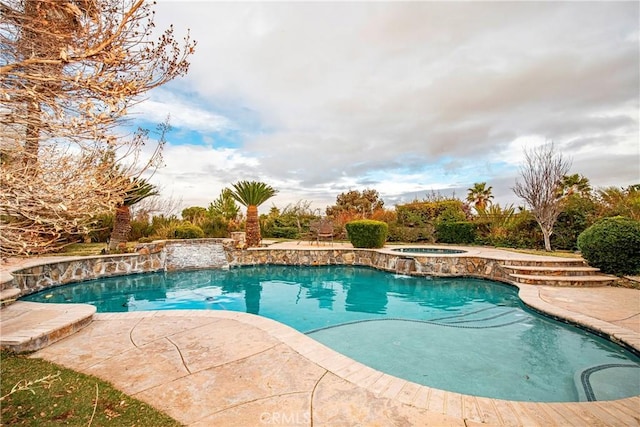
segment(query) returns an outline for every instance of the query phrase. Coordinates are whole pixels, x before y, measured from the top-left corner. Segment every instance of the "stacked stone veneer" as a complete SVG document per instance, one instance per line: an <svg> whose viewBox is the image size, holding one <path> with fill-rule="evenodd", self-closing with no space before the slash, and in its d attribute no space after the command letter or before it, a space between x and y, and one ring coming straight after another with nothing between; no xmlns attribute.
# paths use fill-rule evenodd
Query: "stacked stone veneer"
<svg viewBox="0 0 640 427"><path fill-rule="evenodd" d="M20 296L36 292L53 286L105 277L134 274L164 270L164 255L161 251L156 253L108 256L81 258L50 263L33 266L12 272L13 280L0 285L3 289L12 286L20 289Z"/></svg>
<svg viewBox="0 0 640 427"><path fill-rule="evenodd" d="M12 272L13 280L0 284L0 291L13 286L18 288L21 296L37 292L50 287L75 282L85 281L99 278L162 271L213 268L228 268L234 246L234 241L230 239L197 239L191 240L160 241L138 246L136 254L132 254L85 257L37 265Z"/></svg>
<svg viewBox="0 0 640 427"><path fill-rule="evenodd" d="M164 268L169 271L174 270L201 269L208 268L218 268L229 269L229 262L232 258L231 254L234 249L234 240L230 239L194 239L192 240L186 240L168 241L164 242L166 255Z"/></svg>
<svg viewBox="0 0 640 427"><path fill-rule="evenodd" d="M230 266L238 266L264 264L317 266L322 265L349 265L366 266L390 272L426 276L468 276L486 278L511 283L508 274L500 265L502 261L473 256L455 255L421 255L391 254L384 251L360 249L331 249L327 250L301 249L267 249L234 250Z"/></svg>
<svg viewBox="0 0 640 427"><path fill-rule="evenodd" d="M479 277L511 283L508 273L499 265L502 261L461 254L451 255L415 255L397 254L382 250L350 249L237 249L234 241L230 239L195 239L162 241L141 245L137 248L138 254L89 257L80 258L33 266L12 273L13 279L9 282L0 284L0 290L12 286L20 289L20 296L36 292L52 286L106 277L161 271L233 267L259 264L300 265L316 266L323 265L349 265L366 266L386 271L415 275L446 276L466 276Z"/></svg>

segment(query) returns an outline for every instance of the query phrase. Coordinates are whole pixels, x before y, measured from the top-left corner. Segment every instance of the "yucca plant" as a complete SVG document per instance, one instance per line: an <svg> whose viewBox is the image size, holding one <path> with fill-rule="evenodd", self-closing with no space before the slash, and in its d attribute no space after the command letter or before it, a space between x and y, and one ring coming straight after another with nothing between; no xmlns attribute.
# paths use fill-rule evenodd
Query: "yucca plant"
<svg viewBox="0 0 640 427"><path fill-rule="evenodd" d="M156 187L145 180L138 178L134 178L130 187L126 193L122 203L116 209L114 224L110 237L108 251L115 251L119 245L128 241L129 234L131 230L131 212L130 208L137 203L149 197L154 196L159 194Z"/></svg>
<svg viewBox="0 0 640 427"><path fill-rule="evenodd" d="M258 213L258 206L277 194L277 190L262 182L252 181L240 181L232 185L233 189L231 193L234 199L247 208L246 221L246 243L248 247L255 247L259 246L261 240L261 236Z"/></svg>

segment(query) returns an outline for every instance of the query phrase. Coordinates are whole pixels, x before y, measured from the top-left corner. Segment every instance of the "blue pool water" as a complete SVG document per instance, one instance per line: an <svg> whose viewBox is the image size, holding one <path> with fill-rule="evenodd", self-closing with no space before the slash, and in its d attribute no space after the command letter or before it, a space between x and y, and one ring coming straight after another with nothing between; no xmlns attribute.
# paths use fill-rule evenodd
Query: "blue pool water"
<svg viewBox="0 0 640 427"><path fill-rule="evenodd" d="M425 385L467 394L512 400L547 401L611 400L640 394L640 359L625 349L590 333L534 313L522 306L515 288L486 280L463 278L432 278L400 276L368 268L343 266L320 267L256 266L235 269L161 273L110 278L52 288L22 299L43 302L70 302L95 304L99 312L183 309L231 310L258 314L287 324L340 352L381 371Z"/></svg>

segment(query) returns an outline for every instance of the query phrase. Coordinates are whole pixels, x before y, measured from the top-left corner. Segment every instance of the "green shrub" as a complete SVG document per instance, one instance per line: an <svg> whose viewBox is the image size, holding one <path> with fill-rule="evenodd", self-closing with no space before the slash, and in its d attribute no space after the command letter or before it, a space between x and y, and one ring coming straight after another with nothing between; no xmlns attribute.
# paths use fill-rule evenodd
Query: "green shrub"
<svg viewBox="0 0 640 427"><path fill-rule="evenodd" d="M476 237L476 224L466 221L442 221L436 227L436 231L437 241L442 243L465 244L474 242Z"/></svg>
<svg viewBox="0 0 640 427"><path fill-rule="evenodd" d="M270 231L270 237L276 238L280 238L295 239L299 238L299 229L296 227L289 227L273 226Z"/></svg>
<svg viewBox="0 0 640 427"><path fill-rule="evenodd" d="M113 214L104 214L97 217L96 221L92 230L89 234L91 242L98 243L104 243L108 241L113 227L115 215Z"/></svg>
<svg viewBox="0 0 640 427"><path fill-rule="evenodd" d="M204 231L205 237L218 238L230 237L229 228L229 220L225 219L222 215L211 215L200 219L196 225L200 227Z"/></svg>
<svg viewBox="0 0 640 427"><path fill-rule="evenodd" d="M344 224L351 242L355 248L379 248L383 247L386 240L388 229L388 225L382 221L368 220L357 220Z"/></svg>
<svg viewBox="0 0 640 427"><path fill-rule="evenodd" d="M204 238L204 231L198 226L190 224L184 224L175 228L174 235L175 239L189 239Z"/></svg>
<svg viewBox="0 0 640 427"><path fill-rule="evenodd" d="M417 201L403 205L396 205L397 219L398 223L405 226L424 226L429 224L437 219L455 219L460 220L465 219L465 214L462 208L463 204L460 200L454 199L444 199L446 200L417 202Z"/></svg>
<svg viewBox="0 0 640 427"><path fill-rule="evenodd" d="M574 194L563 199L563 210L559 215L553 229L553 233L551 236L551 244L554 249L567 250L577 250L577 238L581 232L594 223L596 211L596 206L595 202L588 198L582 197L578 194Z"/></svg>
<svg viewBox="0 0 640 427"><path fill-rule="evenodd" d="M640 273L640 222L629 218L621 217L603 218L587 229L578 236L578 247L586 261L592 266L598 268L605 273L620 275L631 275Z"/></svg>
<svg viewBox="0 0 640 427"><path fill-rule="evenodd" d="M175 215L168 216L160 215L152 217L151 232L151 236L158 240L170 239L175 237L175 232L176 228L182 224L182 221L178 220Z"/></svg>
<svg viewBox="0 0 640 427"><path fill-rule="evenodd" d="M138 241L142 238L148 237L152 234L153 230L150 222L145 220L131 220L131 230L129 236L129 241Z"/></svg>
<svg viewBox="0 0 640 427"><path fill-rule="evenodd" d="M400 225L395 222L389 224L389 227L387 240L391 242L407 242L412 243L416 242L435 243L435 232L432 225L421 227L409 227Z"/></svg>

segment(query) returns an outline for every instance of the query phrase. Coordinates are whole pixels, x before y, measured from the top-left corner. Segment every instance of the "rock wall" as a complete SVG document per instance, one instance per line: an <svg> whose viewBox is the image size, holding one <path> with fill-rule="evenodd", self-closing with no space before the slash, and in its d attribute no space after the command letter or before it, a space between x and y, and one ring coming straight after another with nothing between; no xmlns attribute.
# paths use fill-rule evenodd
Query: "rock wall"
<svg viewBox="0 0 640 427"><path fill-rule="evenodd" d="M21 292L21 296L39 291L54 286L75 282L85 281L105 277L127 275L148 272L160 271L164 269L164 255L161 251L153 254L138 254L90 257L38 265L12 272L13 280L7 284L3 284L3 288L9 285L19 288Z"/></svg>
<svg viewBox="0 0 640 427"><path fill-rule="evenodd" d="M265 248L238 249L233 239L194 239L161 241L141 245L137 248L137 254L91 257L81 258L29 267L12 273L13 279L9 282L0 284L0 290L13 285L21 290L20 296L36 292L49 287L106 277L160 271L219 268L224 269L240 266L262 264L293 265L353 265L366 266L395 273L428 276L465 276L486 278L510 283L507 273L500 265L501 261L473 256L458 255L454 256L391 254L383 251L363 249L274 249Z"/></svg>
<svg viewBox="0 0 640 427"><path fill-rule="evenodd" d="M352 265L367 266L386 271L405 274L428 276L465 276L485 278L506 282L510 282L508 275L500 265L502 261L472 256L459 255L453 256L392 254L374 250L362 249L333 249L325 250L303 249L267 249L232 250L231 266L237 266L263 264L292 265ZM408 260L414 260L410 269L406 268Z"/></svg>

